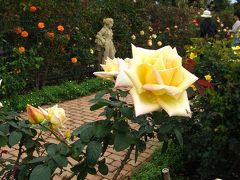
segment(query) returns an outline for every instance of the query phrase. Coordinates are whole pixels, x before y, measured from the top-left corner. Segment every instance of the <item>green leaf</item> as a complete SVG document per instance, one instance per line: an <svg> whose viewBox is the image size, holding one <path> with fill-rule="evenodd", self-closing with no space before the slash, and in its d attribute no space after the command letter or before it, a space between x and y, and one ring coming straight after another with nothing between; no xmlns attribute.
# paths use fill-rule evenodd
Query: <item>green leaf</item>
<svg viewBox="0 0 240 180"><path fill-rule="evenodd" d="M57 164L61 167L66 167L68 164L68 159L67 161L66 157L62 156L58 154L52 157Z"/></svg>
<svg viewBox="0 0 240 180"><path fill-rule="evenodd" d="M108 119L112 118L114 114L114 109L109 107L106 107L105 110L105 114Z"/></svg>
<svg viewBox="0 0 240 180"><path fill-rule="evenodd" d="M133 136L129 133L118 133L115 135L114 144L114 149L117 151L122 151L128 148L134 141L134 140Z"/></svg>
<svg viewBox="0 0 240 180"><path fill-rule="evenodd" d="M111 126L111 121L107 120L101 120L103 121L99 121L95 123L94 124L94 134L97 138L101 138L106 136L110 133L111 129L110 124Z"/></svg>
<svg viewBox="0 0 240 180"><path fill-rule="evenodd" d="M130 132L129 128L129 124L125 121L121 120L122 121L118 121L114 123L113 127L119 132L126 133L126 132Z"/></svg>
<svg viewBox="0 0 240 180"><path fill-rule="evenodd" d="M181 132L180 133L179 129L175 128L174 131L177 139L181 147L183 147L183 138Z"/></svg>
<svg viewBox="0 0 240 180"><path fill-rule="evenodd" d="M22 137L22 133L20 132L14 131L10 134L9 138L9 142L10 146L14 146L16 144L20 141Z"/></svg>
<svg viewBox="0 0 240 180"><path fill-rule="evenodd" d="M80 153L81 155L83 148L84 150L85 145L85 143L84 145L80 139L76 141L72 144L71 152L73 157L73 158L78 159L79 159Z"/></svg>
<svg viewBox="0 0 240 180"><path fill-rule="evenodd" d="M38 157L33 159L33 160L28 161L29 164L41 162L44 162L48 160L49 159L48 156L41 156L43 157Z"/></svg>
<svg viewBox="0 0 240 180"><path fill-rule="evenodd" d="M164 141L162 147L161 152L162 154L166 153L168 146L168 141Z"/></svg>
<svg viewBox="0 0 240 180"><path fill-rule="evenodd" d="M76 136L80 135L80 140L81 138L82 142L88 143L91 139L94 134L94 128L93 123L87 123L78 128L73 131L73 135Z"/></svg>
<svg viewBox="0 0 240 180"><path fill-rule="evenodd" d="M92 141L88 144L86 152L86 160L89 165L95 165L97 162L102 152L102 144L96 141Z"/></svg>
<svg viewBox="0 0 240 180"><path fill-rule="evenodd" d="M96 175L97 172L95 168L88 168L88 173L94 175Z"/></svg>
<svg viewBox="0 0 240 180"><path fill-rule="evenodd" d="M39 165L35 167L30 175L30 179L28 180L50 180L51 178L51 173L50 168L42 165Z"/></svg>
<svg viewBox="0 0 240 180"><path fill-rule="evenodd" d="M8 141L8 138L5 136L0 136L0 147L2 147L6 145Z"/></svg>
<svg viewBox="0 0 240 180"><path fill-rule="evenodd" d="M128 91L120 91L119 93L121 97L127 97L128 93L129 95Z"/></svg>
<svg viewBox="0 0 240 180"><path fill-rule="evenodd" d="M133 110L132 108L128 107L124 107L120 109L123 116L131 120L132 120L134 115Z"/></svg>
<svg viewBox="0 0 240 180"><path fill-rule="evenodd" d="M145 151L146 147L146 142L145 142L142 140L138 141L138 143L136 145L137 148L140 153L143 153L141 152Z"/></svg>
<svg viewBox="0 0 240 180"><path fill-rule="evenodd" d="M100 100L106 93L106 91L99 91L101 92L97 92L93 100L90 101L92 102L96 102Z"/></svg>
<svg viewBox="0 0 240 180"><path fill-rule="evenodd" d="M58 150L61 155L67 155L69 152L70 151L67 145L63 143L59 143L61 144L58 144Z"/></svg>
<svg viewBox="0 0 240 180"><path fill-rule="evenodd" d="M8 134L9 132L9 124L1 124L0 127L0 131L4 133L4 134Z"/></svg>
<svg viewBox="0 0 240 180"><path fill-rule="evenodd" d="M99 172L103 175L107 175L108 173L108 166L104 163L100 163L98 167Z"/></svg>
<svg viewBox="0 0 240 180"><path fill-rule="evenodd" d="M109 101L108 101L104 99L99 101L98 102L90 107L90 110L93 111L94 111L103 107L109 105Z"/></svg>
<svg viewBox="0 0 240 180"><path fill-rule="evenodd" d="M88 173L86 169L83 170L85 171L80 172L78 176L77 175L77 180L85 180L86 177Z"/></svg>
<svg viewBox="0 0 240 180"><path fill-rule="evenodd" d="M57 148L57 144L51 144L47 146L47 152L50 156L54 156L56 153L58 149Z"/></svg>
<svg viewBox="0 0 240 180"><path fill-rule="evenodd" d="M149 126L151 125L146 125L145 128L146 133L148 134L153 133L153 127Z"/></svg>
<svg viewBox="0 0 240 180"><path fill-rule="evenodd" d="M14 122L12 121L8 121L8 125L9 124L13 127L19 129L18 125Z"/></svg>
<svg viewBox="0 0 240 180"><path fill-rule="evenodd" d="M160 126L158 133L165 134L171 133L173 129L173 128L171 124L164 124Z"/></svg>

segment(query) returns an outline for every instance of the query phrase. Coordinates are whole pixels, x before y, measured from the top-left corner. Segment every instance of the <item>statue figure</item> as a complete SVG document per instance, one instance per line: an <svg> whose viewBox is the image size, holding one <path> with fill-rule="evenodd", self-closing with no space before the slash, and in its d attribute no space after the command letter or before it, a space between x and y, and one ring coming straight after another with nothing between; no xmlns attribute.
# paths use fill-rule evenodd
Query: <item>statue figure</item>
<svg viewBox="0 0 240 180"><path fill-rule="evenodd" d="M112 60L115 56L115 53L116 51L112 40L113 38L112 25L113 27L113 19L111 18L106 18L102 20L104 25L101 30L97 33L96 37L95 42L97 46L96 45L96 49L98 52L98 70L100 70L100 64L104 64L107 57L111 58Z"/></svg>

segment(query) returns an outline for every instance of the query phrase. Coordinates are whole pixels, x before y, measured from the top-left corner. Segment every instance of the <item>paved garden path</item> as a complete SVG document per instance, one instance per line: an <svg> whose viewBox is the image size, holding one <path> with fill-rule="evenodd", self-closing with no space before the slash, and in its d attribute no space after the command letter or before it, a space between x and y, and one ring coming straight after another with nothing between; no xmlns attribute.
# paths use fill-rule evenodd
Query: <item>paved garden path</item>
<svg viewBox="0 0 240 180"><path fill-rule="evenodd" d="M72 100L67 101L57 104L61 107L65 109L66 115L68 120L66 123L66 127L72 130L87 122L98 121L104 118L98 115L103 111L101 109L96 111L90 111L91 102L89 101L94 97L95 93L91 95ZM108 175L104 176L98 173L97 175L88 175L86 179L89 180L111 180L113 177L116 170L120 165L122 159L123 159L126 152L115 152L112 148L108 148L104 155L105 156L107 165L108 165L109 171ZM135 164L134 157L134 150L132 153L129 160L119 175L118 179L123 179L129 177L134 168L135 168L148 159L158 143L157 139L151 139L147 144L146 150L142 153L140 155L136 163ZM48 136L50 142L57 142L54 138ZM132 127L137 128L137 124L131 124ZM16 151L14 152L10 152L9 156L10 155L15 155ZM126 101L132 101L129 96ZM23 113L23 116L26 116L26 113ZM68 170L71 167L67 167ZM77 178L74 177L73 180ZM57 177L53 179L58 179Z"/></svg>

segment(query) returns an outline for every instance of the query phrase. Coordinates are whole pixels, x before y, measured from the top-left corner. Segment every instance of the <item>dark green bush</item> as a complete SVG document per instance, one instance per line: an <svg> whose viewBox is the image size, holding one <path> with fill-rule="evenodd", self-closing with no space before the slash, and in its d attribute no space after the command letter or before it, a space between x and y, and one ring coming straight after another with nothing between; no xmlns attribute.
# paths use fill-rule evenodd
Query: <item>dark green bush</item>
<svg viewBox="0 0 240 180"><path fill-rule="evenodd" d="M239 149L240 141L240 136L239 131L240 125L239 120L240 106L239 95L240 93L239 88L240 83L239 79L240 71L239 55L234 53L227 45L229 43L225 41L218 41L211 44L202 42L202 46L197 45L199 52L199 57L197 60L196 73L199 78L204 79L204 75L211 74L213 80L211 82L213 88L205 90L203 95L198 95L193 101L193 116L190 121L186 121L184 131L184 158L186 164L184 168L191 178L202 179L213 179L219 177L223 179L237 179L240 177L239 164L240 153Z"/></svg>

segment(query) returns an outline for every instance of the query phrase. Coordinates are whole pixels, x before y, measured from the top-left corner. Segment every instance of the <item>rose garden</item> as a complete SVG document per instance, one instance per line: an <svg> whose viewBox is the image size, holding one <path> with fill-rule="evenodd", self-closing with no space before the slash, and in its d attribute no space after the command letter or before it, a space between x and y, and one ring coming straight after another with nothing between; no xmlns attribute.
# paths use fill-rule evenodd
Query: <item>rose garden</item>
<svg viewBox="0 0 240 180"><path fill-rule="evenodd" d="M77 0L67 1L53 0L49 1L23 0L19 1L7 0L0 3L0 107L0 178L4 180L15 179L20 180L80 179L95 180L101 179L180 180L209 180L220 179L229 180L240 179L240 68L240 44L232 44L237 35L227 33L234 23L233 12L240 8L239 1L233 4L226 0L215 0L210 3L206 0L193 1L181 0L170 1L158 0ZM200 38L201 15L206 8L210 9L217 28L217 34L213 37ZM104 39L101 35L107 32L109 39ZM109 49L111 55L106 56L107 44ZM100 56L106 58L101 62ZM114 52L116 57L110 58Z"/></svg>

